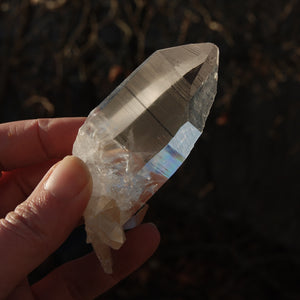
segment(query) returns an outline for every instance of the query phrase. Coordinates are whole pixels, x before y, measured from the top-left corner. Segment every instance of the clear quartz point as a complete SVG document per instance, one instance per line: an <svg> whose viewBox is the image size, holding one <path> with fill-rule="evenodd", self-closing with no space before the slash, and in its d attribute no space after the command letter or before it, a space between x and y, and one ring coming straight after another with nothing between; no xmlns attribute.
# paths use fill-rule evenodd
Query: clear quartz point
<svg viewBox="0 0 300 300"><path fill-rule="evenodd" d="M144 205L149 198L172 176L189 154L202 132L213 101L216 94L217 85L218 59L218 47L210 43L200 43L180 46L157 51L142 64L96 108L91 112L79 132L73 147L73 154L82 159L87 165L92 175L93 181L93 189L92 196L84 213L87 236L87 242L91 243L106 273L112 273L112 264L111 249L119 249L125 241L124 226L132 227L132 222L140 222L145 213Z"/></svg>

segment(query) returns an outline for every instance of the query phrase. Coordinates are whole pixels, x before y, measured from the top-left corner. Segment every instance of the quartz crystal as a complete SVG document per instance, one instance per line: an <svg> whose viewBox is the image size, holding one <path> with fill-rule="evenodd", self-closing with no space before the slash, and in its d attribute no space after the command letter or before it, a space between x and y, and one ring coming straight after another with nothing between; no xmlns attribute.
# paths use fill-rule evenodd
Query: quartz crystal
<svg viewBox="0 0 300 300"><path fill-rule="evenodd" d="M213 44L207 43L185 45L156 51L125 80L97 107L92 111L83 125L80 129L73 148L73 154L82 159L87 165L92 175L93 181L93 190L92 195L84 214L88 242L92 244L105 272L112 273L113 269L111 249L119 249L125 241L124 228L133 226L141 221L145 213L144 204L172 175L187 157L202 132L214 98L216 93L218 64L218 48Z"/></svg>

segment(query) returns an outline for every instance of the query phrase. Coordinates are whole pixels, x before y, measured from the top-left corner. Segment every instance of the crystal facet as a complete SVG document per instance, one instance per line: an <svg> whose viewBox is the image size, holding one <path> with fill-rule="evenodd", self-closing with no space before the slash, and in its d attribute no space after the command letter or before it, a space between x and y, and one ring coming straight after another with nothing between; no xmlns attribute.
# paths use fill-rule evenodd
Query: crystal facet
<svg viewBox="0 0 300 300"><path fill-rule="evenodd" d="M138 211L135 219L140 223L141 215L145 214L144 204L177 169L187 157L202 132L213 101L216 93L218 64L218 49L214 44L205 43L185 45L156 51L140 66L96 108L91 112L84 124L80 129L73 148L73 154L81 158L87 165L92 175L93 181L93 189L92 196L84 214L88 242L92 243L94 249L101 262L105 272L112 273L112 261L110 248L119 249L125 241L124 228L133 226L134 220L130 218Z"/></svg>

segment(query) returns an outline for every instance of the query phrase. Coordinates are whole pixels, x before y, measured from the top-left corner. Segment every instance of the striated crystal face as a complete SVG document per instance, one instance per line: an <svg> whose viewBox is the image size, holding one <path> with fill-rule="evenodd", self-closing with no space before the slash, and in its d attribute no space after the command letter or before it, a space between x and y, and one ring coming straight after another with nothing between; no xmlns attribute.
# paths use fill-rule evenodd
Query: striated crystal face
<svg viewBox="0 0 300 300"><path fill-rule="evenodd" d="M145 203L178 168L187 157L202 132L213 101L216 93L218 64L218 49L214 44L205 43L185 45L156 51L141 65L113 92L96 108L91 112L84 124L80 129L73 148L73 154L81 158L87 165L93 177L93 193L88 205L84 214L87 234L87 241L91 243L104 268L107 273L112 273L112 264L110 248L119 249L125 241L124 227L133 222L132 216L138 211L137 220L145 213L142 208Z"/></svg>

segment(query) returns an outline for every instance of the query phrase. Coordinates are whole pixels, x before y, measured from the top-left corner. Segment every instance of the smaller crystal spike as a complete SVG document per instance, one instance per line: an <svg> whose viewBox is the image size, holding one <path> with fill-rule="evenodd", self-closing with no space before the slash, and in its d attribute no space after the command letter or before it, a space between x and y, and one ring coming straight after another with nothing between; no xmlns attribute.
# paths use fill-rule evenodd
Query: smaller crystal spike
<svg viewBox="0 0 300 300"><path fill-rule="evenodd" d="M92 195L84 214L87 237L87 242L91 243L106 273L112 273L112 261L110 248L119 249L125 241L125 236L123 227L128 225L131 218L146 202L172 175L187 157L202 132L213 101L216 94L218 65L218 49L214 44L205 43L185 45L156 51L141 65L95 109L91 112L84 124L80 129L73 148L73 154L82 159L87 165L92 175L93 181L93 190Z"/></svg>

